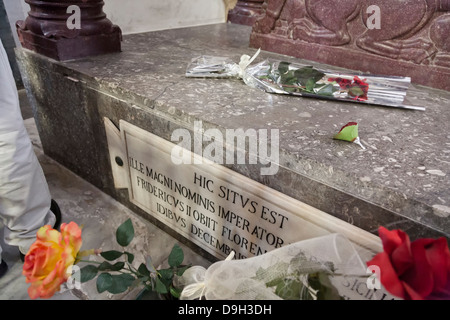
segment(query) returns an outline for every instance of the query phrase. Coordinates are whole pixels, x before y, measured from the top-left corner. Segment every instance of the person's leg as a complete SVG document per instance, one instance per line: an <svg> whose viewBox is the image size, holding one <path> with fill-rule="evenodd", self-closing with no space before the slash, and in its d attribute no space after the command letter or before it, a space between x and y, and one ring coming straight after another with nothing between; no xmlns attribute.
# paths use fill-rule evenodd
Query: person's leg
<svg viewBox="0 0 450 320"><path fill-rule="evenodd" d="M1 257L2 249L0 245L0 278L4 276L8 269L8 267L6 263L2 260L2 255Z"/></svg>
<svg viewBox="0 0 450 320"><path fill-rule="evenodd" d="M6 263L2 260L1 256L1 252L2 250L0 246L0 278L2 278L6 273L8 269L8 267Z"/></svg>
<svg viewBox="0 0 450 320"><path fill-rule="evenodd" d="M22 119L16 86L6 53L0 39L0 216L5 226L5 242L13 246L18 246L22 253L26 254L29 248L36 238L36 233L40 227L47 224L53 226L55 222L55 216L50 210L51 198L47 183L41 167L35 154L29 137Z"/></svg>

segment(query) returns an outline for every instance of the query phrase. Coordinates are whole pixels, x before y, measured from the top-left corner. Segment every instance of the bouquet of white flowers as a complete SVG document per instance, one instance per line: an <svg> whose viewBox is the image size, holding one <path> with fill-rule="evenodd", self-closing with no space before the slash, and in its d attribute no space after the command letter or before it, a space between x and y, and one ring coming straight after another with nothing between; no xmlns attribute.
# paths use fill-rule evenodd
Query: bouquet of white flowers
<svg viewBox="0 0 450 320"><path fill-rule="evenodd" d="M367 267L351 242L344 236L337 234L332 234L326 236L300 241L255 257L235 261L232 254L224 261L216 262L207 269L200 266L194 266L188 269L178 281L178 285L184 287L180 299L198 299L203 297L209 300L299 300L337 300L344 296L342 283L347 279L362 278L366 281L368 277L366 272Z"/></svg>

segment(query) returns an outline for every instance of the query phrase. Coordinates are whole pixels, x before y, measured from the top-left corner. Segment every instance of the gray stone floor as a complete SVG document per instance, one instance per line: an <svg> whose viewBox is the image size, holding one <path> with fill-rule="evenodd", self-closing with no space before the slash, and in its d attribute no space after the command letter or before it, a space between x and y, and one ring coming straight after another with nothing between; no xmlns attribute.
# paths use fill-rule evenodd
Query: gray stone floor
<svg viewBox="0 0 450 320"><path fill-rule="evenodd" d="M48 157L43 153L34 120L24 90L19 90L24 120L37 155L46 176L52 196L60 205L63 216L63 222L74 221L83 227L83 243L82 250L99 248L105 250L120 250L115 239L115 232L118 226L126 220L131 217L135 230L135 238L127 249L135 255L135 261L133 265L137 267L146 260L147 256L151 256L155 266L164 264L174 244L179 243L185 254L185 263L195 265L207 266L211 263L200 256L154 225L138 216L130 210L98 189ZM0 300L28 300L27 285L22 274L22 265L17 248L6 245L3 240L3 227L0 223L0 243L4 251L3 258L9 266L8 272L0 281ZM61 292L54 296L52 300L90 300L135 299L141 289L137 288L120 295L98 294L95 285L95 279L81 285L81 289L70 290L63 285Z"/></svg>

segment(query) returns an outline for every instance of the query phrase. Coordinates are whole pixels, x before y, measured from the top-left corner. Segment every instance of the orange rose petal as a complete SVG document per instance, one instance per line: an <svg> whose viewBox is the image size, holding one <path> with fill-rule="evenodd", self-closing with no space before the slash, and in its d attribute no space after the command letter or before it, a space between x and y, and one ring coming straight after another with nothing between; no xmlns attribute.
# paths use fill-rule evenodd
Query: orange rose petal
<svg viewBox="0 0 450 320"><path fill-rule="evenodd" d="M38 231L37 238L37 239L42 241L45 242L52 242L57 243L59 242L60 234L57 230L52 229L49 225L43 227Z"/></svg>
<svg viewBox="0 0 450 320"><path fill-rule="evenodd" d="M56 268L51 271L51 272L46 275L45 279L43 279L42 283L44 286L49 284L56 280L57 278L58 273L58 269L56 266Z"/></svg>
<svg viewBox="0 0 450 320"><path fill-rule="evenodd" d="M75 260L77 254L70 248L66 248L65 251L62 252L61 257L64 262L65 260L65 268L66 270L69 266L74 264Z"/></svg>
<svg viewBox="0 0 450 320"><path fill-rule="evenodd" d="M52 270L36 289L40 298L46 299L52 297L56 292L60 290L60 285L65 282L65 278L61 278L61 265L64 263L60 260L54 270Z"/></svg>
<svg viewBox="0 0 450 320"><path fill-rule="evenodd" d="M72 222L68 224L63 224L61 227L61 233L64 239L65 243L74 249L74 251L78 252L81 249L82 241L81 237L82 231L81 229L76 223Z"/></svg>
<svg viewBox="0 0 450 320"><path fill-rule="evenodd" d="M44 225L46 226L41 227L38 231L36 235L37 240L47 239L46 238L46 234L49 229L51 229L52 228L48 225Z"/></svg>
<svg viewBox="0 0 450 320"><path fill-rule="evenodd" d="M70 276L66 270L73 264L82 244L81 234L81 230L76 223L72 223L61 225L61 232L53 229L49 226L45 226L39 229L37 235L37 239L30 249L27 255L26 255L22 273L26 278L26 282L31 284L28 290L29 295L33 299L40 297L45 299L51 297L60 290L60 285L67 281Z"/></svg>
<svg viewBox="0 0 450 320"><path fill-rule="evenodd" d="M38 247L33 250L33 264L30 269L29 272L30 277L34 277L40 273L41 267L44 263L46 258L45 255L46 249L42 248L43 247Z"/></svg>
<svg viewBox="0 0 450 320"><path fill-rule="evenodd" d="M37 288L33 285L31 285L28 289L28 295L29 295L32 300L33 298L33 300L38 298L39 296L39 294Z"/></svg>
<svg viewBox="0 0 450 320"><path fill-rule="evenodd" d="M57 259L56 255L59 253L51 247L47 247L41 249L36 256L35 267L34 271L33 269L33 274L35 274L39 276L43 276L45 275L53 269L53 265L54 265L52 262Z"/></svg>

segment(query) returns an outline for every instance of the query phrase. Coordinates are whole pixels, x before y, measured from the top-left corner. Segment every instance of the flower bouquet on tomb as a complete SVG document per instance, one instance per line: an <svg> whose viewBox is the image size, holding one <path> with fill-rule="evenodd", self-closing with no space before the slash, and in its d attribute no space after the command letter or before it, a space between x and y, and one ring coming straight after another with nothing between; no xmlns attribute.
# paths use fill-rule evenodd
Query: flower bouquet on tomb
<svg viewBox="0 0 450 320"><path fill-rule="evenodd" d="M183 265L184 255L183 251L178 244L174 245L168 257L167 267L155 267L150 256L146 254L147 260L142 263L136 263L134 254L126 251L126 247L130 244L134 237L134 229L130 218L118 227L116 234L117 243L124 250L110 250L106 251L95 249L81 251L82 243L82 229L74 222L61 225L60 231L55 230L48 226L44 226L38 231L36 240L25 257L23 268L23 274L30 285L27 292L32 299L40 298L45 299L51 298L60 291L63 285L68 289L81 289L83 284L96 278L96 288L99 293L119 294L129 292L130 289L137 289L141 292L136 299L153 294L153 296L165 299L178 299L182 290L174 285L174 278L182 275L189 265ZM85 260L92 255L94 259Z"/></svg>
<svg viewBox="0 0 450 320"><path fill-rule="evenodd" d="M450 300L450 253L446 238L432 239L421 239L411 242L407 234L399 229L390 231L380 226L379 233L383 246L383 252L378 253L369 260L363 259L364 255L346 238L339 234L332 234L307 240L300 241L258 256L242 260L232 260L232 256L225 260L215 263L207 269L197 266L189 268L179 280L184 286L180 299L198 299L203 297L209 299L252 300L340 300L344 299L393 300Z"/></svg>
<svg viewBox="0 0 450 320"><path fill-rule="evenodd" d="M30 285L28 292L32 299L40 298L45 299L51 298L65 286L69 289L81 289L83 284L96 278L96 288L99 293L108 292L113 295L127 292L131 289L139 289L136 299L140 299L148 293L154 293L153 298L160 299L281 300L400 299L411 300L450 300L450 253L446 239L419 239L411 242L407 234L400 230L388 230L380 226L379 232L384 251L367 258L347 238L339 234L332 234L293 243L258 256L240 260L233 260L233 252L226 260L217 262L206 268L199 266L183 265L184 255L180 246L175 244L168 257L168 267L155 268L150 257L143 263L136 262L134 254L125 250L134 238L134 230L131 220L127 220L116 230L116 240L123 250L82 250L82 229L74 222L61 225L61 232L44 225L37 233L37 239L25 257L23 274ZM83 260L92 255L95 259Z"/></svg>
<svg viewBox="0 0 450 320"><path fill-rule="evenodd" d="M227 57L220 57L203 55L195 58L189 63L186 72L186 77L193 78L241 78L249 86L260 89L269 93L290 95L323 99L345 101L423 111L426 108L404 104L412 80L408 77L384 76L345 72L310 65L305 63L295 62L296 63L267 59L254 65L250 65L259 54L260 50L251 58L247 55L242 56L241 61L237 64Z"/></svg>

